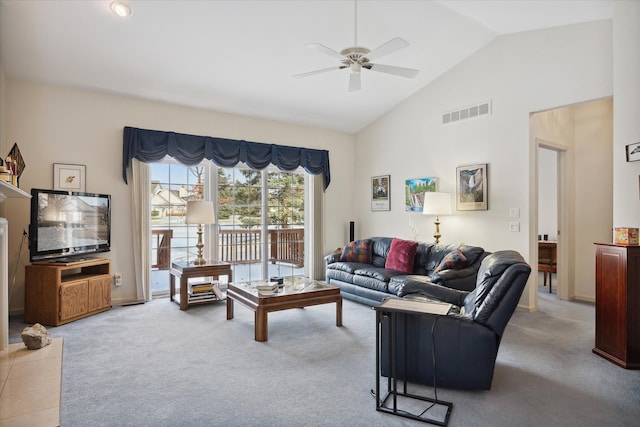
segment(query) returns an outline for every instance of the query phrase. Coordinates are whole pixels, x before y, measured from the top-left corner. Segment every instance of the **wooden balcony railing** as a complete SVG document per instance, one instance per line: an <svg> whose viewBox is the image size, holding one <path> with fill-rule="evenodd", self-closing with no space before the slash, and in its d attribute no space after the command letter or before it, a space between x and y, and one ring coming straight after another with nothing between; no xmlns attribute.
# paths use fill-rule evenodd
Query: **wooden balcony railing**
<svg viewBox="0 0 640 427"><path fill-rule="evenodd" d="M261 262L261 249L262 243L260 230L254 229L247 230L220 230L219 237L219 250L220 260L234 264ZM269 247L269 261L273 263L280 262L292 263L297 267L304 267L304 228L290 228L288 229L273 229L268 231Z"/></svg>
<svg viewBox="0 0 640 427"><path fill-rule="evenodd" d="M155 238L156 258L156 262L152 264L152 268L156 268L160 270L164 270L169 269L171 260L171 239L173 236L173 229L152 229L152 237Z"/></svg>
<svg viewBox="0 0 640 427"><path fill-rule="evenodd" d="M256 263L261 261L261 251L262 243L260 230L255 229L243 230L228 230L220 229L219 234L219 243L218 248L220 260L234 264ZM304 228L288 228L268 230L269 261L274 264L278 262L290 263L299 268L304 266ZM171 240L174 231L170 229L153 229L152 234L155 239L156 259L152 267L162 270L169 269L171 260Z"/></svg>

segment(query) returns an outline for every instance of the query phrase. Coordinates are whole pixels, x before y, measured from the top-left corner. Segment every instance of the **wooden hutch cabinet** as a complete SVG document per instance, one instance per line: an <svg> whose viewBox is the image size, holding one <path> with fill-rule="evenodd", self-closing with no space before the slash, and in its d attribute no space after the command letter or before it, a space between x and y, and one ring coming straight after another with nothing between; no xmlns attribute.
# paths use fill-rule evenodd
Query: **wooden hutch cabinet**
<svg viewBox="0 0 640 427"><path fill-rule="evenodd" d="M111 309L111 284L110 263L109 259L92 259L86 261L63 264L49 263L39 263L26 266L25 281L25 310L24 315L25 323L40 323L46 325L56 326Z"/></svg>
<svg viewBox="0 0 640 427"><path fill-rule="evenodd" d="M618 365L628 369L640 369L640 246L631 246L596 243L596 329L595 346L593 352Z"/></svg>

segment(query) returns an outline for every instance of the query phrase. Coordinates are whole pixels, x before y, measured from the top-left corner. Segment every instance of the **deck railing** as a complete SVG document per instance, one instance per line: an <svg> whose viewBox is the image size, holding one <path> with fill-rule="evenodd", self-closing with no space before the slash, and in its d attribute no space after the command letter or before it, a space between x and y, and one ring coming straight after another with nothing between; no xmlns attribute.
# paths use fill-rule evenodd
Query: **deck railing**
<svg viewBox="0 0 640 427"><path fill-rule="evenodd" d="M173 229L152 229L152 236L155 240L156 256L156 260L154 264L152 264L152 268L156 268L160 270L164 270L169 269L171 260L171 239L173 236Z"/></svg>
<svg viewBox="0 0 640 427"><path fill-rule="evenodd" d="M219 243L218 248L220 260L234 264L244 264L260 262L262 244L261 231L257 229L226 230L222 228L219 232ZM269 261L274 264L278 262L290 263L299 268L304 266L304 228L268 229ZM152 234L156 241L156 260L152 267L162 270L169 268L171 257L171 246L172 230L162 229L153 229Z"/></svg>
<svg viewBox="0 0 640 427"><path fill-rule="evenodd" d="M239 230L223 230L219 231L219 250L220 260L234 264L251 263L260 262L262 242L261 237L261 231L257 229ZM270 263L282 262L291 263L298 267L304 267L304 228L288 228L286 229L274 229L268 230L269 258Z"/></svg>

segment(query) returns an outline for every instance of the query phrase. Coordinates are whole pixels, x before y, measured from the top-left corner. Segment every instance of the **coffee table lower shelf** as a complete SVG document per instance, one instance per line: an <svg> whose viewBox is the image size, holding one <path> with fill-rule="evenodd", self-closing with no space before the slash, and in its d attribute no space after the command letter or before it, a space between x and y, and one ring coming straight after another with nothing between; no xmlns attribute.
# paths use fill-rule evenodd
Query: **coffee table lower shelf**
<svg viewBox="0 0 640 427"><path fill-rule="evenodd" d="M226 291L222 290L222 298L213 297L211 298L196 300L187 300L188 305L191 306L209 304L218 302L222 302L226 301ZM180 294L176 294L173 298L173 302L180 305L181 298Z"/></svg>

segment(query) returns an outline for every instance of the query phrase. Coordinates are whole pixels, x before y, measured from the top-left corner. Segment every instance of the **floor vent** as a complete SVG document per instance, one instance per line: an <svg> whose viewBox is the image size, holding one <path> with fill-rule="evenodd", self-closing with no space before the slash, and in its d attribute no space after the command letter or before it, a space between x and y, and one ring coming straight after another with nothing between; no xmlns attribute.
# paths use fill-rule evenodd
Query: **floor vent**
<svg viewBox="0 0 640 427"><path fill-rule="evenodd" d="M442 124L449 124L463 120L491 114L491 101L487 101L479 104L452 111L447 112L442 114Z"/></svg>

